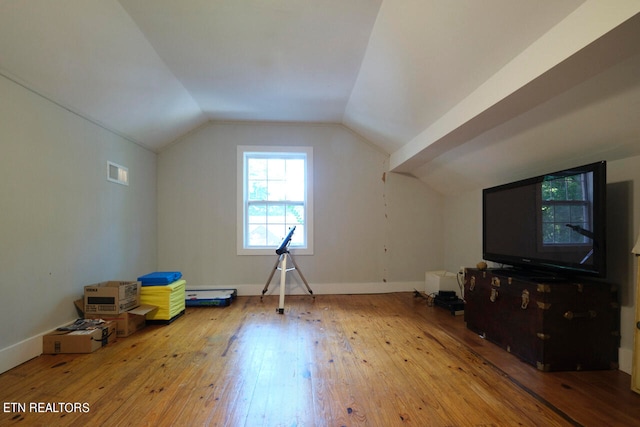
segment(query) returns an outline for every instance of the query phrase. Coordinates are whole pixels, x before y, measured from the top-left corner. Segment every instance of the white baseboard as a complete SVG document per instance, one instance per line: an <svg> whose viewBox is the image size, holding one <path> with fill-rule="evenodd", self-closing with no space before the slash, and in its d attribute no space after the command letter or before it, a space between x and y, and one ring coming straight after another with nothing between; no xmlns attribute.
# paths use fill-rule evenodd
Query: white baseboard
<svg viewBox="0 0 640 427"><path fill-rule="evenodd" d="M21 364L42 354L42 335L38 335L27 339L6 348L0 350L0 373L7 371Z"/></svg>
<svg viewBox="0 0 640 427"><path fill-rule="evenodd" d="M354 283L335 283L309 284L314 295L331 294L372 294L376 293L409 292L415 289L422 290L424 287L424 281L417 281L413 282L396 282L392 283L384 282ZM237 290L239 295L251 296L252 295L261 295L265 285L238 285L228 286ZM301 295L308 294L306 287L303 283L297 284L298 283L291 284L287 283L286 295ZM265 295L279 295L280 284L274 278ZM197 289L198 287L188 285L188 289ZM204 290L207 286L198 286ZM221 288L219 285L214 288Z"/></svg>
<svg viewBox="0 0 640 427"><path fill-rule="evenodd" d="M50 330L36 336L31 337L15 344L0 350L0 373L5 372L25 362L41 355L43 348L43 336L55 330L59 327L66 326L76 319L72 319Z"/></svg>

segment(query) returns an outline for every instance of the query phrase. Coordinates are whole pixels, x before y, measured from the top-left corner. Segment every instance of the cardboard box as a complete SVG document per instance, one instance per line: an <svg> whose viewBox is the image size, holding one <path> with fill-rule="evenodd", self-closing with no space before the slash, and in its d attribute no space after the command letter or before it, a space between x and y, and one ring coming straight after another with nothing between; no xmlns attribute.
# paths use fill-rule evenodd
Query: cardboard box
<svg viewBox="0 0 640 427"><path fill-rule="evenodd" d="M43 354L74 353L90 353L112 342L116 339L116 323L111 321L106 321L103 324L92 329L78 330L57 330L43 336Z"/></svg>
<svg viewBox="0 0 640 427"><path fill-rule="evenodd" d="M94 314L111 314L116 315L134 308L140 306L140 282L122 281L108 281L84 287L84 311L85 315Z"/></svg>
<svg viewBox="0 0 640 427"><path fill-rule="evenodd" d="M84 299L79 299L74 301L75 306L79 316L82 318L107 320L116 322L117 334L118 337L125 337L130 335L146 326L146 315L152 312L158 308L157 306L149 305L141 305L129 311L115 315L93 314L89 314L85 316L84 309Z"/></svg>
<svg viewBox="0 0 640 427"><path fill-rule="evenodd" d="M104 320L112 321L116 323L117 337L126 337L143 328L146 326L146 315L152 312L158 308L157 306L147 305L140 305L138 307L123 313L116 315L110 315L90 314L85 317L94 319L101 318Z"/></svg>

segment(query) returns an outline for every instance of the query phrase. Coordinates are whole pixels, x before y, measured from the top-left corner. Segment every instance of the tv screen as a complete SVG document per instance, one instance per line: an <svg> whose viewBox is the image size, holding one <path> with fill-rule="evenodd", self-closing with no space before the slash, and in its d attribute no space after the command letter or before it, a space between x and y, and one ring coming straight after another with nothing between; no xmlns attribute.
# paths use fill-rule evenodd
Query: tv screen
<svg viewBox="0 0 640 427"><path fill-rule="evenodd" d="M605 229L606 225L606 161L594 163L539 176L483 190L483 259L520 269L525 273L547 273L564 277L581 275L604 277L606 273Z"/></svg>

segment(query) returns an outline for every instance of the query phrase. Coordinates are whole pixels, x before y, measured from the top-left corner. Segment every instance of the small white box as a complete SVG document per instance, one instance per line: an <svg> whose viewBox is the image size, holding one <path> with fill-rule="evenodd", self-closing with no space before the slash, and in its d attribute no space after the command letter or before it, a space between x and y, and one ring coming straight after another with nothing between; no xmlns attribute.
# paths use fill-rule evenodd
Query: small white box
<svg viewBox="0 0 640 427"><path fill-rule="evenodd" d="M425 273L425 293L428 295L434 294L440 291L455 291L459 298L462 297L456 274L442 270L436 271L429 271Z"/></svg>

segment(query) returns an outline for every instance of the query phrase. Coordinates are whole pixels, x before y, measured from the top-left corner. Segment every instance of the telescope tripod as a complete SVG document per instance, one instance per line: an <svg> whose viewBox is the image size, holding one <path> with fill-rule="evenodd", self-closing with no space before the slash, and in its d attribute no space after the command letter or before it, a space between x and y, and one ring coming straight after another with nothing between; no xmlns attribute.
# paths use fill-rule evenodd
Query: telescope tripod
<svg viewBox="0 0 640 427"><path fill-rule="evenodd" d="M284 304L285 294L286 274L288 271L297 270L309 293L315 299L313 292L310 287L294 259L292 254L286 249L279 254L275 264L263 289L261 299L268 290L269 285L277 269L281 271L280 290L279 305L276 311L280 314L284 314ZM293 267L287 268L287 259L290 258L293 264Z"/></svg>

